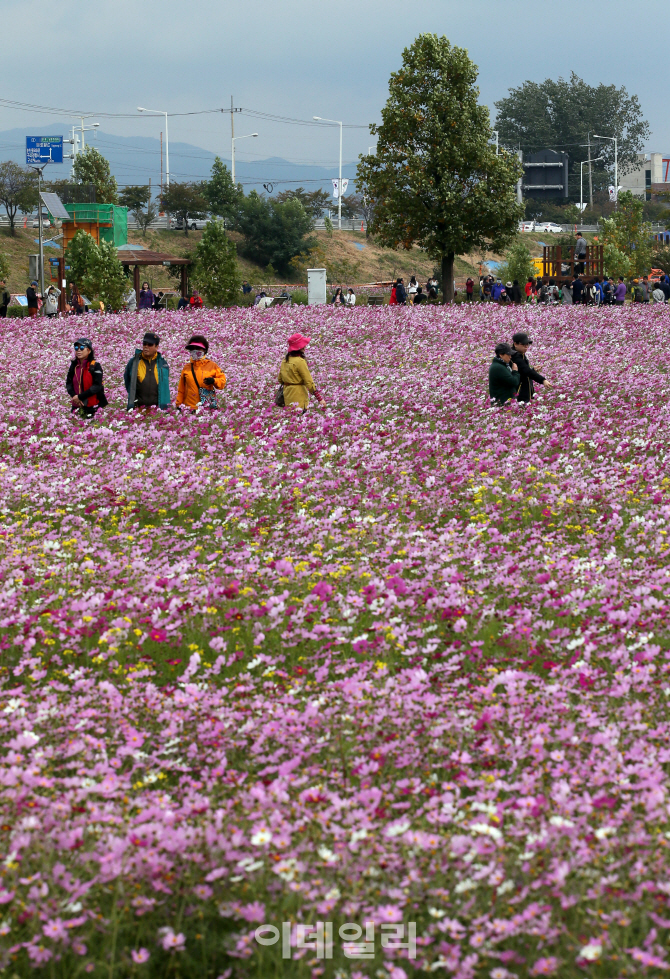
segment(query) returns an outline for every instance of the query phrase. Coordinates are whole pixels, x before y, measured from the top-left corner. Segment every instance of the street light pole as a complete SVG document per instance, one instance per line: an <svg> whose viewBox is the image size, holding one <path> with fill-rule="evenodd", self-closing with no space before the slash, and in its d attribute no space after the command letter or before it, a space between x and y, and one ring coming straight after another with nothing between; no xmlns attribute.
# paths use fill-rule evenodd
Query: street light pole
<svg viewBox="0 0 670 979"><path fill-rule="evenodd" d="M617 138L615 137L602 136L594 134L594 138L613 140L614 144L615 159L614 163L615 167L615 203L618 203L618 192L619 188L618 183L618 149Z"/></svg>
<svg viewBox="0 0 670 979"><path fill-rule="evenodd" d="M602 156L592 160L589 155L588 159L580 162L580 220L582 217L584 208L583 199L583 167L587 162L589 165L589 173L591 172L590 168L593 163L598 162L604 158Z"/></svg>
<svg viewBox="0 0 670 979"><path fill-rule="evenodd" d="M151 114L165 115L166 150L166 187L169 191L169 144L168 121L168 114L166 111L158 110L153 110L142 107L138 107L138 112L147 112Z"/></svg>
<svg viewBox="0 0 670 979"><path fill-rule="evenodd" d="M43 241L42 201L41 196L41 181L44 169L48 165L48 161L41 166L30 166L38 174L38 217L39 251L39 282L40 294L42 298L42 316L44 316L45 309L44 298L44 264Z"/></svg>
<svg viewBox="0 0 670 979"><path fill-rule="evenodd" d="M247 134L243 136L231 137L232 148L231 153L231 174L233 185L235 184L235 148L234 144L236 140L241 139L247 138L258 137L259 133L254 133L250 134ZM232 114L231 116L231 126L232 124Z"/></svg>
<svg viewBox="0 0 670 979"><path fill-rule="evenodd" d="M341 211L342 189L342 155L343 125L342 121L338 121L321 117L313 116L314 120L330 122L340 126L339 162L338 198L338 230L341 230Z"/></svg>
<svg viewBox="0 0 670 979"><path fill-rule="evenodd" d="M499 155L499 131L497 130L493 130L491 131L495 134L496 140L496 156Z"/></svg>

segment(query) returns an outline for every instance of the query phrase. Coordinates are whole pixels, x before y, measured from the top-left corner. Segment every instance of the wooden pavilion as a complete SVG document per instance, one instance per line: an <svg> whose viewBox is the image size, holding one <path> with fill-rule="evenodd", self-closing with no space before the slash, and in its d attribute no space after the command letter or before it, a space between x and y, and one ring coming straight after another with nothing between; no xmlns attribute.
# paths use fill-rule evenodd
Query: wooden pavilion
<svg viewBox="0 0 670 979"><path fill-rule="evenodd" d="M186 298L187 290L187 266L192 263L192 259L183 257L175 257L128 244L119 248L117 253L119 261L127 268L133 267L133 283L138 303L141 284L140 279L140 268L150 266L161 266L165 267L176 266L181 266L181 274L180 289L182 298Z"/></svg>
<svg viewBox="0 0 670 979"><path fill-rule="evenodd" d="M125 268L133 267L133 284L138 304L141 284L140 277L140 267L155 266L181 266L180 292L182 297L186 298L187 292L187 266L193 261L188 258L172 256L126 245L121 247L117 251L118 259ZM58 259L58 281L62 284L59 299L59 310L64 313L67 309L66 287L67 283L64 253ZM55 268L52 268L52 279L55 279Z"/></svg>
<svg viewBox="0 0 670 979"><path fill-rule="evenodd" d="M575 266L583 265L583 270L579 273L585 282L593 282L604 275L604 250L602 245L596 244L587 244L586 255L583 262L575 262L574 247L563 250L561 245L543 247L543 281L547 282L552 279L559 285L574 280Z"/></svg>

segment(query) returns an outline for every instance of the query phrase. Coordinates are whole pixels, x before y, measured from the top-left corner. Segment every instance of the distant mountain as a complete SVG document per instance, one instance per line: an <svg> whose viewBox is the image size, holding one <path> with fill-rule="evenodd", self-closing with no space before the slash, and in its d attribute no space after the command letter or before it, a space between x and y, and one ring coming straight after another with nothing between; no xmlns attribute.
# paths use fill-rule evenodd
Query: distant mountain
<svg viewBox="0 0 670 979"><path fill-rule="evenodd" d="M86 133L86 142L95 146L109 161L112 172L121 186L129 184L147 184L151 178L152 187L159 187L161 167L160 140L152 137L141 136L127 137L107 134L100 130ZM242 182L247 193L253 188L263 193L265 183L274 185L271 194L303 184L308 191L320 188L332 190L331 179L338 176L338 169L293 163L277 156L265 160L249 162L236 159L236 181ZM171 141L169 146L170 176L173 181L198 180L208 178L216 154L188 143ZM31 135L62 135L67 139L71 134L65 127L58 126L18 128L0 132L0 161L10 159L25 165L25 137ZM71 161L64 161L63 165L55 165L47 171L47 177L62 178L69 176ZM351 181L347 192L352 193L356 164L343 165L343 176ZM165 175L165 144L163 144L163 172ZM230 159L222 155L224 161L230 169ZM67 143L65 152L72 152Z"/></svg>

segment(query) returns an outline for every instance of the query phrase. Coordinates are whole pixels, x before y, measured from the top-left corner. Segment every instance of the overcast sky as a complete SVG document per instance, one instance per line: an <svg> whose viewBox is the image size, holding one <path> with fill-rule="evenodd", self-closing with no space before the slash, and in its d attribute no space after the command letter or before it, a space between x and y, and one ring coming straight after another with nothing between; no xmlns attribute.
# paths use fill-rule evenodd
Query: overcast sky
<svg viewBox="0 0 670 979"><path fill-rule="evenodd" d="M388 74L400 66L402 50L421 32L434 32L467 49L480 70L481 99L493 109L493 102L527 79L539 81L575 71L589 83L612 83L638 95L653 134L646 150L670 151L670 122L666 108L668 31L665 0L649 0L637 9L623 0L608 0L607 4L546 0L413 0L338 0L333 4L310 0L222 0L3 0L3 55L0 71L2 99L92 113L107 133L159 136L165 121L137 116L137 105L178 113L229 107L231 94L242 108L304 120L320 114L359 127L376 120L387 95ZM279 123L242 114L235 118L236 136L258 131L259 137L237 142L236 157L250 161L275 156L333 166L338 160L339 130ZM175 116L169 120L169 137L230 156L230 114ZM60 119L52 114L24 112L0 105L0 130L34 124L35 131ZM373 143L365 127L344 130L344 160L353 161ZM101 113L129 113L130 118L107 118ZM63 116L63 132L76 120Z"/></svg>

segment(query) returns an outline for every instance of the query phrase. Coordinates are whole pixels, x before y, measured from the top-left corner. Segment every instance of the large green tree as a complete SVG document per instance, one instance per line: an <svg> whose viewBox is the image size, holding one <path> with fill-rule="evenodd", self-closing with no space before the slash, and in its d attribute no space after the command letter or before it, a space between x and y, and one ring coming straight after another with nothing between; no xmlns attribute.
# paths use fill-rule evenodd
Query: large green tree
<svg viewBox="0 0 670 979"><path fill-rule="evenodd" d="M124 188L119 195L118 201L121 206L127 207L129 211L141 210L148 204L151 198L151 189L149 184L145 185L129 185Z"/></svg>
<svg viewBox="0 0 670 979"><path fill-rule="evenodd" d="M205 185L205 196L208 202L211 214L232 222L236 214L242 191L233 183L231 174L227 167L217 155L212 166L210 179Z"/></svg>
<svg viewBox="0 0 670 979"><path fill-rule="evenodd" d="M244 253L251 259L264 267L270 265L280 272L286 271L292 258L307 249L311 243L304 238L312 227L312 220L302 204L297 198L280 203L273 199L266 198L253 191L247 197L242 198L235 228L245 236Z"/></svg>
<svg viewBox="0 0 670 979"><path fill-rule="evenodd" d="M366 196L374 207L370 230L381 243L391 248L421 246L440 262L444 301L454 301L454 256L486 245L499 252L516 235L523 208L516 203L515 187L522 170L516 156L502 152L498 157L489 142L491 135L488 108L478 103L477 70L464 49L453 47L446 38L423 33L403 53L403 68L390 76L388 101L382 111L382 124L369 127L377 139L376 154L360 157L356 185L365 187Z"/></svg>
<svg viewBox="0 0 670 979"><path fill-rule="evenodd" d="M237 259L236 244L227 236L223 221L214 219L208 222L196 249L195 262L191 277L210 306L232 306L239 301L242 281Z"/></svg>
<svg viewBox="0 0 670 979"><path fill-rule="evenodd" d="M169 188L165 187L161 199L161 207L171 215L182 220L184 233L188 236L188 219L203 219L209 211L209 204L206 194L206 184L199 182L173 182Z"/></svg>
<svg viewBox="0 0 670 979"><path fill-rule="evenodd" d="M37 178L35 172L24 168L12 161L5 161L0 166L0 202L5 208L10 224L10 233L13 237L16 233L15 226L16 212L20 209L24 213L30 213L38 203Z"/></svg>
<svg viewBox="0 0 670 979"><path fill-rule="evenodd" d="M606 272L610 275L642 275L649 272L651 264L652 248L651 225L643 220L644 201L634 195L629 191L619 193L616 211L611 219L602 220L600 224L601 233L600 237L604 247L604 262Z"/></svg>
<svg viewBox="0 0 670 979"><path fill-rule="evenodd" d="M90 298L97 298L103 301L108 310L117 311L122 308L125 294L128 288L128 282L118 258L116 250L112 243L102 241L98 247L92 236L84 230L79 230L69 244L65 254L65 261L69 269L68 278L77 284L81 292Z"/></svg>
<svg viewBox="0 0 670 979"><path fill-rule="evenodd" d="M73 167L73 174L76 181L83 184L92 183L95 187L96 203L118 204L118 188L116 179L112 176L109 163L103 155L93 146L89 145L81 152L77 154Z"/></svg>
<svg viewBox="0 0 670 979"><path fill-rule="evenodd" d="M625 88L601 84L592 87L572 72L569 80L560 78L556 81L548 79L541 83L526 81L520 87L510 89L508 96L494 103L497 111L496 125L501 143L512 149L520 148L525 154L548 147L569 154L570 173L575 175L573 193L579 195L580 161L587 160L588 150L585 145L590 132L592 158L603 156L603 160L593 165L595 188L602 189L612 182L614 163L614 145L612 140L593 140L594 134L617 137L619 175L637 163L636 154L641 151L650 135L650 126L644 119L637 95L630 96Z"/></svg>
<svg viewBox="0 0 670 979"><path fill-rule="evenodd" d="M308 191L301 187L296 188L283 191L276 195L275 200L279 203L284 203L290 200L299 200L302 204L306 212L313 218L320 218L323 210L331 206L331 199L329 194L320 188L313 191Z"/></svg>

